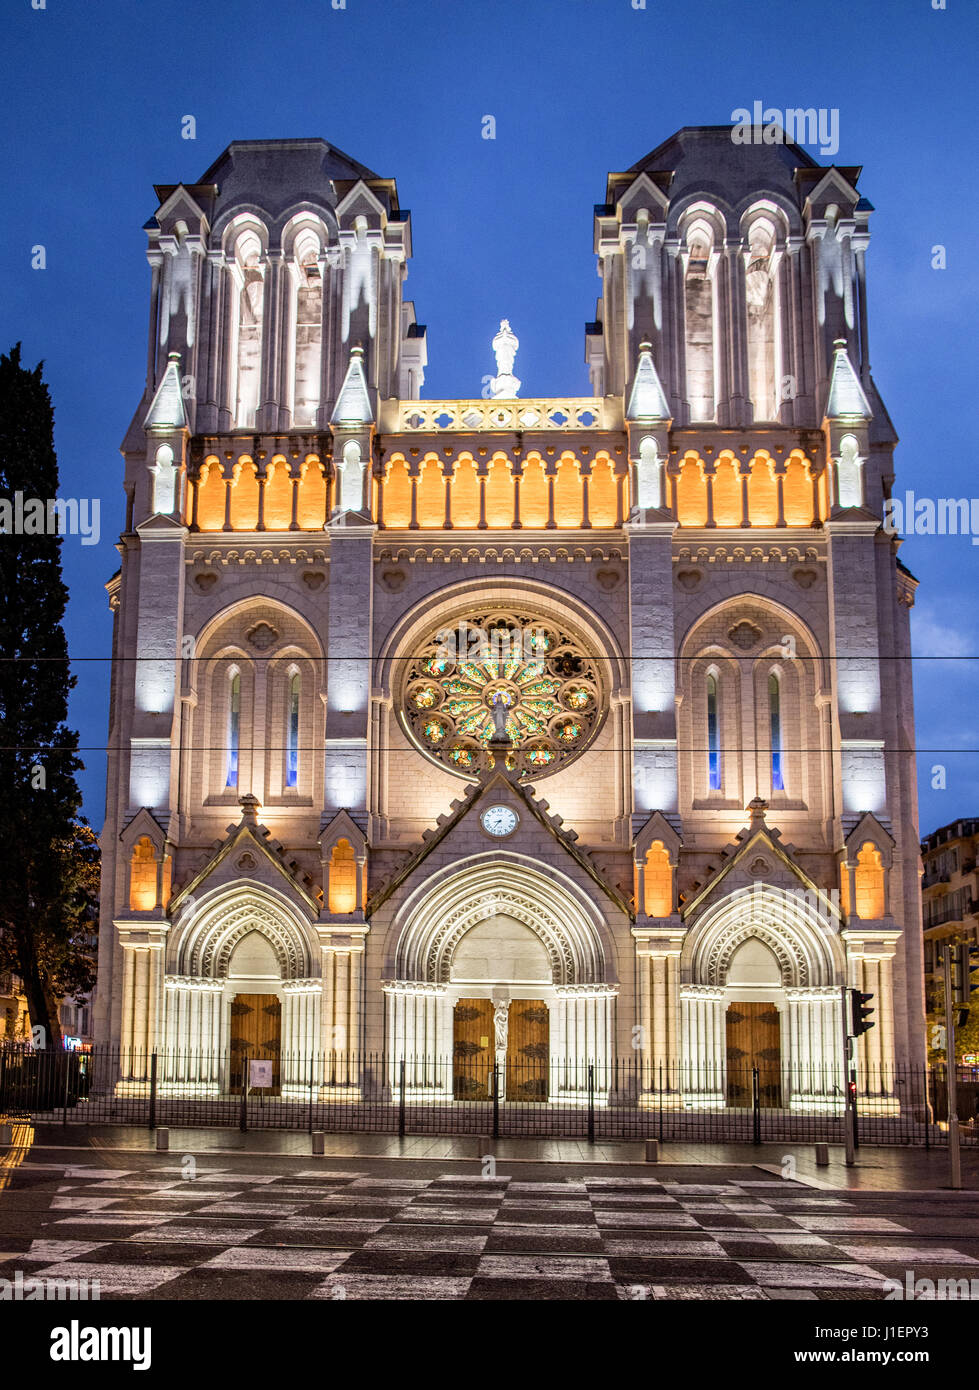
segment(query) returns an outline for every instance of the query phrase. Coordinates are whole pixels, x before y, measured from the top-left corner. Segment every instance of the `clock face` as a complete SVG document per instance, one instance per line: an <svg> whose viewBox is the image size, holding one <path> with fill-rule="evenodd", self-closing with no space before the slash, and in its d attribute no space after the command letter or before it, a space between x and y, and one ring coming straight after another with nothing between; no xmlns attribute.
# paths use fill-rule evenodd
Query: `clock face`
<svg viewBox="0 0 979 1390"><path fill-rule="evenodd" d="M503 837L511 834L518 824L518 818L515 812L507 806L497 805L484 810L480 818L481 825L486 832L494 836Z"/></svg>

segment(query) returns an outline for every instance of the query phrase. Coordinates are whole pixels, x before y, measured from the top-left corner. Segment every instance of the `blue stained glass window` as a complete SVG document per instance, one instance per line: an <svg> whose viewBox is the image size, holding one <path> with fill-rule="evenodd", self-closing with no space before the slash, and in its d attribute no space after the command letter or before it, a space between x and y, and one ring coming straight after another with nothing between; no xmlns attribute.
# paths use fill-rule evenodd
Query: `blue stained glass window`
<svg viewBox="0 0 979 1390"><path fill-rule="evenodd" d="M297 672L291 676L289 685L287 738L286 787L296 787L298 783L299 721L300 677Z"/></svg>
<svg viewBox="0 0 979 1390"><path fill-rule="evenodd" d="M228 747L228 768L226 786L234 788L238 785L240 719L240 692L241 686L240 675L236 670L230 673L229 686Z"/></svg>
<svg viewBox="0 0 979 1390"><path fill-rule="evenodd" d="M784 790L783 757L780 705L780 681L774 673L769 676L769 696L772 791Z"/></svg>
<svg viewBox="0 0 979 1390"><path fill-rule="evenodd" d="M708 781L710 791L720 791L722 786L721 775L721 758L719 738L717 682L713 675L708 675L707 680L707 727L708 749Z"/></svg>

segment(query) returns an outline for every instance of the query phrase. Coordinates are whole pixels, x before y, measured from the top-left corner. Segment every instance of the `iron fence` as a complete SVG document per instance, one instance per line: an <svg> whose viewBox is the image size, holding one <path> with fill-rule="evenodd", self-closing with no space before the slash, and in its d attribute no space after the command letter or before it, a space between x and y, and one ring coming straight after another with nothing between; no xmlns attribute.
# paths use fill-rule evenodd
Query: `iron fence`
<svg viewBox="0 0 979 1390"><path fill-rule="evenodd" d="M816 1068L724 1066L649 1063L637 1056L559 1063L542 1058L501 1064L465 1059L338 1053L255 1059L238 1050L222 1054L127 1053L108 1047L72 1053L0 1047L0 1118L23 1117L64 1124L211 1127L502 1137L580 1138L592 1141L653 1138L694 1142L843 1142L845 1099L842 1073ZM944 1068L893 1067L857 1076L858 1139L865 1144L941 1145L947 1143L947 1088ZM959 1067L957 1093L962 1143L979 1145L979 1068Z"/></svg>

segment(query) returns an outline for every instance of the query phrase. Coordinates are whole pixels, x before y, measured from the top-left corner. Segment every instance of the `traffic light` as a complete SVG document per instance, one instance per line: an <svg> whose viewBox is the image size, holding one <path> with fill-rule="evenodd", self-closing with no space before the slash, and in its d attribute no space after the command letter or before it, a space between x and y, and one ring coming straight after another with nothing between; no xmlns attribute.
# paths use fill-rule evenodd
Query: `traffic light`
<svg viewBox="0 0 979 1390"><path fill-rule="evenodd" d="M953 960L953 997L956 1004L969 1005L971 994L979 990L979 981L973 981L970 976L979 969L979 945L968 941L957 943Z"/></svg>
<svg viewBox="0 0 979 1390"><path fill-rule="evenodd" d="M963 1028L969 1017L971 995L979 990L979 981L973 981L972 974L979 969L979 947L974 943L966 941L957 943L952 961L953 993L953 1001L958 1007L958 1026Z"/></svg>
<svg viewBox="0 0 979 1390"><path fill-rule="evenodd" d="M870 993L864 993L852 988L850 992L851 1008L851 1036L858 1037L876 1025L870 1018L874 1010L868 1006L874 995Z"/></svg>

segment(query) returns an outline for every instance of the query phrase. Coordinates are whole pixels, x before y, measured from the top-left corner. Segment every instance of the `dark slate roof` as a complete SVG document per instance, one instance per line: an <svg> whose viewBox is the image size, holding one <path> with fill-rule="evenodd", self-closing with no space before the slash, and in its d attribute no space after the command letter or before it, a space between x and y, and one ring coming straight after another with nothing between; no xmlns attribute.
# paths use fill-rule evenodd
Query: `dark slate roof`
<svg viewBox="0 0 979 1390"><path fill-rule="evenodd" d="M263 208L273 219L297 202L297 194L306 201L326 207L335 207L343 194L333 183L349 186L360 179L370 182L382 182L390 192L390 211L397 212L396 196L391 185L368 168L320 138L233 141L205 172L197 184L189 186L207 213L212 227L226 208L249 204ZM162 203L176 185L157 186Z"/></svg>
<svg viewBox="0 0 979 1390"><path fill-rule="evenodd" d="M717 189L732 206L765 187L783 192L797 204L799 195L794 172L801 167L817 170L823 167L799 145L790 142L775 144L735 144L732 139L733 125L682 128L632 166L628 174L672 171L674 176L669 185L669 195L672 202L689 193Z"/></svg>

